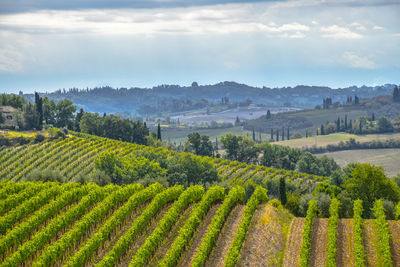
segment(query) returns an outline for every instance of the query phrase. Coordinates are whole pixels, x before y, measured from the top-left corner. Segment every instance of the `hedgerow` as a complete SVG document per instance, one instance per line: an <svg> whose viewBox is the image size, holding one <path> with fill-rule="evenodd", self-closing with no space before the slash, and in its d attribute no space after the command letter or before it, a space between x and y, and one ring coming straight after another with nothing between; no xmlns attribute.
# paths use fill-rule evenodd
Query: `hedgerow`
<svg viewBox="0 0 400 267"><path fill-rule="evenodd" d="M203 237L202 242L197 253L194 257L191 264L194 267L198 267L203 266L210 252L213 247L227 217L232 208L235 203L241 201L242 203L245 199L245 192L244 188L240 187L235 187L230 190L228 195L223 202L221 206L218 210L209 227L207 234Z"/></svg>
<svg viewBox="0 0 400 267"><path fill-rule="evenodd" d="M235 266L238 260L241 247L245 238L251 222L251 220L257 207L260 202L268 202L267 189L260 186L258 186L252 195L247 203L244 213L242 217L242 221L238 229L228 253L225 262L225 266L231 267Z"/></svg>
<svg viewBox="0 0 400 267"><path fill-rule="evenodd" d="M335 198L331 199L331 203L329 211L330 213L328 235L327 255L326 262L326 267L336 267L336 262L337 240L337 232L339 216L339 208L341 204L340 201Z"/></svg>
<svg viewBox="0 0 400 267"><path fill-rule="evenodd" d="M393 264L391 256L391 252L390 239L391 237L386 219L385 210L383 206L383 201L380 199L375 201L373 209L373 213L376 219L374 222L378 230L379 241L378 244L378 252L380 255L379 260L381 261L380 266L390 267L394 265Z"/></svg>
<svg viewBox="0 0 400 267"><path fill-rule="evenodd" d="M315 199L311 199L309 202L309 206L307 212L307 213L304 224L303 238L302 243L300 255L300 266L303 267L307 267L309 266L309 262L311 246L311 241L312 243L311 237L312 229L315 217L316 217L318 209L317 205L317 201Z"/></svg>

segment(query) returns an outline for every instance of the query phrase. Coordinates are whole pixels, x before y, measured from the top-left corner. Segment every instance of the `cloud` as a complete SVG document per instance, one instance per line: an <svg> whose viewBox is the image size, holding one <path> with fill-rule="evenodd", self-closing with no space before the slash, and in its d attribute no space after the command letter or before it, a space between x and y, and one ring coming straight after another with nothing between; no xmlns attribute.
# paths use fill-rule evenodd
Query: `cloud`
<svg viewBox="0 0 400 267"><path fill-rule="evenodd" d="M323 31L322 37L326 38L341 39L361 39L363 36L361 34L351 31L349 28L343 27L336 25L330 25L332 26L322 27L320 29L322 33Z"/></svg>
<svg viewBox="0 0 400 267"><path fill-rule="evenodd" d="M8 72L10 73L19 72L23 70L23 55L19 52L14 50L8 49L1 49L0 52L0 72Z"/></svg>
<svg viewBox="0 0 400 267"><path fill-rule="evenodd" d="M384 28L380 26L375 25L373 28L373 30L383 30Z"/></svg>
<svg viewBox="0 0 400 267"><path fill-rule="evenodd" d="M355 23L350 24L350 26L356 29L361 31L365 31L366 29L366 27L357 22L353 22Z"/></svg>
<svg viewBox="0 0 400 267"><path fill-rule="evenodd" d="M150 36L156 34L211 34L249 33L254 32L274 34L287 33L289 38L298 38L311 30L309 26L297 22L285 23L279 25L270 21L265 22L263 18L252 16L252 6L240 5L225 5L227 6L206 7L198 8L154 9L100 10L62 11L56 10L44 10L31 13L13 14L0 16L0 28L17 32L41 34L74 34L79 33L83 34L138 35Z"/></svg>
<svg viewBox="0 0 400 267"><path fill-rule="evenodd" d="M377 66L374 62L370 60L366 57L363 57L359 56L352 52L345 52L342 57L344 61L345 65L349 66L353 68L370 69L375 69L378 67Z"/></svg>

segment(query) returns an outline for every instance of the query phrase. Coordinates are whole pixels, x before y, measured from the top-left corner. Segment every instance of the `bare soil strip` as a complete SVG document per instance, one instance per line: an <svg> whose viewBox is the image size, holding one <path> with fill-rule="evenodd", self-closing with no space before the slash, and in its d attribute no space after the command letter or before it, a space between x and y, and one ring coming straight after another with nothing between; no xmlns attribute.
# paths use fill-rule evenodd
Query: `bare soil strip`
<svg viewBox="0 0 400 267"><path fill-rule="evenodd" d="M206 234L208 230L208 226L209 226L212 220L221 204L214 204L207 213L205 217L199 226L197 231L195 232L189 245L183 255L183 257L181 261L178 266L185 267L190 266L191 262L199 247L201 243L202 237Z"/></svg>
<svg viewBox="0 0 400 267"><path fill-rule="evenodd" d="M164 238L159 246L154 253L154 255L148 263L149 266L156 266L158 262L159 261L165 256L168 250L171 246L175 239L178 235L179 231L189 217L192 211L193 211L193 207L194 205L193 204L188 207L185 210L179 217L178 219Z"/></svg>
<svg viewBox="0 0 400 267"><path fill-rule="evenodd" d="M365 220L364 223L364 244L366 256L366 266L370 266L372 267L377 266L377 261L378 263L377 256L378 258L377 251L377 247L376 245L378 241L377 236L375 232L373 224L373 220Z"/></svg>
<svg viewBox="0 0 400 267"><path fill-rule="evenodd" d="M231 211L221 231L218 236L217 240L205 264L206 267L223 267L225 263L225 259L231 245L242 220L242 218L245 209L245 205L237 204Z"/></svg>
<svg viewBox="0 0 400 267"><path fill-rule="evenodd" d="M299 266L299 259L302 241L302 237L304 229L304 222L305 218L294 218L292 221L292 225L290 231L288 240L286 248L284 261L283 266L286 267L290 267Z"/></svg>
<svg viewBox="0 0 400 267"><path fill-rule="evenodd" d="M252 219L249 230L240 252L240 256L238 261L237 266L242 266L251 267L255 266L259 267L266 266L282 266L284 248L291 221L290 214L280 212L270 205L260 204Z"/></svg>
<svg viewBox="0 0 400 267"><path fill-rule="evenodd" d="M388 221L391 237L391 252L392 254L393 266L400 266L400 222L398 221Z"/></svg>
<svg viewBox="0 0 400 267"><path fill-rule="evenodd" d="M355 266L354 254L353 223L353 219L340 219L338 223L337 236L337 247L336 262L337 266Z"/></svg>
<svg viewBox="0 0 400 267"><path fill-rule="evenodd" d="M324 266L326 261L327 254L328 234L328 225L329 219L325 218L316 218L314 221L311 238L312 238L311 247L310 266Z"/></svg>
<svg viewBox="0 0 400 267"><path fill-rule="evenodd" d="M143 230L134 240L129 248L126 253L119 258L117 263L116 266L128 266L133 256L140 247L145 241L149 235L153 232L157 225L157 224L161 219L167 212L170 207L172 206L173 202L170 202L157 212L157 214L151 218L149 222Z"/></svg>

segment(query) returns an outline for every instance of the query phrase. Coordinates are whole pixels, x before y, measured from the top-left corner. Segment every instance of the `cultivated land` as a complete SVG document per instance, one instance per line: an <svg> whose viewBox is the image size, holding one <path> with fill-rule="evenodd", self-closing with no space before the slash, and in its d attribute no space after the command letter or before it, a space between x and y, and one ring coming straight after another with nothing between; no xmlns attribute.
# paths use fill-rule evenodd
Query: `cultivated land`
<svg viewBox="0 0 400 267"><path fill-rule="evenodd" d="M174 152L159 148L149 147L81 134L76 134L63 139L49 140L36 144L0 148L0 203L4 203L0 217L0 266L191 266L223 266L228 263L231 248L239 245L237 266L298 266L303 236L304 218L293 217L286 209L263 203L264 199L255 193L249 199L257 198L255 214L250 216L250 226L242 243L234 243L235 237L239 233L250 201L245 202L245 190L241 187L234 187L235 183L243 184L252 179L259 179L263 182L284 177L299 188L308 189L320 181L326 181L327 177L319 177L296 172L243 164L226 160L207 158L216 168L222 180L227 181L231 186L230 191L218 186L206 190L200 185L184 189L181 185L165 188L157 183L146 187L136 184L122 186L110 185L103 187L92 184L41 182L19 182L34 169L56 169L71 181L94 171L94 159L103 151L114 151L121 156L130 154L138 150L157 151L168 154ZM312 227L310 262L315 265L323 264L326 253L324 247L327 241L327 223L329 219L317 217ZM352 262L355 253L348 247L353 235L352 219L339 221L337 262ZM375 220L367 220L364 237L368 263L377 267L379 259L377 252L377 230L374 226ZM389 221L392 239L390 244L393 263L399 263L398 242L399 221Z"/></svg>
<svg viewBox="0 0 400 267"><path fill-rule="evenodd" d="M332 152L321 154L317 154L317 156L321 156L325 155L332 158L342 167L352 162L365 163L370 163L378 166L382 166L387 176L391 177L395 176L400 173L400 149L365 149L361 150L353 150Z"/></svg>
<svg viewBox="0 0 400 267"><path fill-rule="evenodd" d="M22 202L9 207L5 214L0 217L2 223L0 239L0 266L94 266L192 266L198 266L194 260L200 256L200 247L204 247L204 237L215 230L213 222L221 212L225 202L235 200L223 222L210 251L206 253L205 266L225 266L227 257L242 221L243 215L247 207L244 201L244 190L233 190L227 194L221 186L207 191L200 186L190 187L186 190L179 186L164 188L158 184L145 187L134 183L123 187L112 185L101 187L92 184L82 185L75 183L60 184L56 183L24 182L19 183L2 181L0 185L0 197L4 202L30 190L38 190L37 195L33 195ZM298 266L303 234L304 219L292 217L282 206L278 207L259 202L240 250L237 266ZM338 224L336 261L339 266L354 266L354 260L352 219L341 219ZM310 259L311 266L324 266L327 253L328 218L316 218L312 227ZM377 248L378 234L375 220L365 220L364 244L368 266L378 266L380 258ZM390 243L392 260L395 267L399 262L399 237L400 221L388 221L390 232L392 236ZM210 200L198 222L193 228L188 227L191 218L198 208L206 199ZM190 234L178 254L172 254L171 249L180 244L176 239L189 230ZM166 264L166 258L174 255L173 264ZM209 197L216 192L219 196Z"/></svg>
<svg viewBox="0 0 400 267"><path fill-rule="evenodd" d="M317 146L318 147L325 147L328 145L338 145L341 141L344 142L348 141L352 138L361 143L375 141L373 140L378 140L383 141L393 139L400 139L400 133L377 134L359 135L352 134L346 133L332 133L334 134L314 136L308 138L304 138L294 139L276 142L274 144L292 147L301 149L301 148Z"/></svg>

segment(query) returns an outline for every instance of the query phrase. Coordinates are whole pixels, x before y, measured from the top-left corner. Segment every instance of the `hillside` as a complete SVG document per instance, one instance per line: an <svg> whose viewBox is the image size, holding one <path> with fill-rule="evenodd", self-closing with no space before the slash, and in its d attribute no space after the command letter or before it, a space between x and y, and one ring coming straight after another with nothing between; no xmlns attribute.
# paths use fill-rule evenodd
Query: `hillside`
<svg viewBox="0 0 400 267"><path fill-rule="evenodd" d="M343 102L347 96L352 96L357 95L362 98L370 98L382 95L387 95L391 94L394 85L390 84L373 87L364 86L360 87L355 86L344 88L334 89L324 86L311 86L301 85L294 87L272 88L264 87L260 88L234 82L228 82L226 81L211 85L198 85L195 83L190 86L168 85L162 85L149 88L114 88L106 86L89 89L80 89L75 88L59 90L51 93L41 93L41 96L46 96L50 99L57 100L67 98L74 102L79 108L83 107L86 111L104 113L117 113L128 112L132 114L140 113L143 115L153 115L159 112L166 111L165 107L171 105L180 105L167 111L186 111L199 109L199 105L204 107L201 100L205 100L211 103L218 103L224 97L228 97L231 102L239 102L249 99L254 103L262 104L270 106L281 106L289 101L292 106L312 107L321 103L322 97L331 96L333 100ZM24 97L31 101L34 99L32 94L25 94ZM190 105L186 106L188 100L192 101Z"/></svg>
<svg viewBox="0 0 400 267"><path fill-rule="evenodd" d="M64 139L62 138L35 144L29 144L21 146L3 147L0 148L0 180L20 181L36 168L42 170L46 169L59 171L65 177L70 181L76 181L83 177L88 177L94 172L95 166L94 161L102 152L112 152L119 156L125 156L130 155L135 157L137 151L156 151L163 154L168 155L175 152L160 148L155 148L88 135L76 133ZM269 180L278 180L280 176L285 176L287 180L303 192L312 190L317 182L326 180L327 178L297 172L246 164L233 161L219 159L203 158L215 166L218 171L220 181L230 184L244 184L250 179L265 183Z"/></svg>
<svg viewBox="0 0 400 267"><path fill-rule="evenodd" d="M276 201L265 204L268 198L264 189L259 186L245 204L245 190L239 186L228 191L216 185L205 191L202 186L193 186L184 190L182 186L164 188L157 183L145 188L138 184L123 186L110 185L103 187L91 184L24 182L19 183L2 181L0 185L0 195L2 211L0 218L0 266L95 266L235 266L296 266L308 256L311 266L323 266L333 249L328 246L328 233L334 229L329 222L334 218L315 218L316 213L308 212L306 218L295 218ZM353 229L356 219L339 219L335 232L338 242L334 258L338 265L355 266L356 259L355 243L365 246L365 258L369 266L379 266L387 259L397 267L399 262L400 221L387 221L385 230L379 232L377 227L386 221L377 213L378 219L370 220L357 219L357 224L365 225L365 234L358 240ZM303 254L304 238L311 238L309 245L312 249L307 254ZM389 245L389 254L377 248L381 245ZM30 195L20 202L14 201L23 195ZM391 237L386 242L381 238L390 233Z"/></svg>

